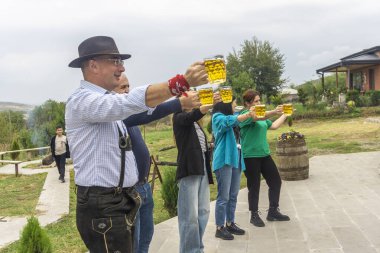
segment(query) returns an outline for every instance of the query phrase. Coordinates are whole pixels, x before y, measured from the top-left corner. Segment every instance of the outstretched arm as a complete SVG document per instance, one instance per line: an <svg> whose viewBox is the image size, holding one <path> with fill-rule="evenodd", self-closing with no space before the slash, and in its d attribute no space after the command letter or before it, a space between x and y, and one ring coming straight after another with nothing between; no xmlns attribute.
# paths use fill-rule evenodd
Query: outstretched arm
<svg viewBox="0 0 380 253"><path fill-rule="evenodd" d="M271 130L275 130L279 128L285 121L287 117L287 115L283 114L276 120L275 120L269 129Z"/></svg>
<svg viewBox="0 0 380 253"><path fill-rule="evenodd" d="M124 120L124 123L129 127L147 124L154 121L176 112L180 112L183 109L198 107L200 105L197 93L193 91L189 91L186 96L181 96L178 100L178 98L164 102L156 107L152 114L148 114L145 112L138 114L133 115Z"/></svg>
<svg viewBox="0 0 380 253"><path fill-rule="evenodd" d="M129 127L147 124L151 122L162 118L172 113L179 111L181 111L181 104L179 100L180 99L175 99L163 103L157 106L153 112L150 116L147 112L143 112L138 114L133 115L124 120L125 125Z"/></svg>
<svg viewBox="0 0 380 253"><path fill-rule="evenodd" d="M145 98L145 102L146 106L150 107L154 107L165 101L173 96L173 95L168 85L168 82L161 83L155 84L149 86L146 91ZM207 73L204 66L204 62L196 62L190 66L187 70L183 77L190 87L195 87L207 83L208 77Z"/></svg>

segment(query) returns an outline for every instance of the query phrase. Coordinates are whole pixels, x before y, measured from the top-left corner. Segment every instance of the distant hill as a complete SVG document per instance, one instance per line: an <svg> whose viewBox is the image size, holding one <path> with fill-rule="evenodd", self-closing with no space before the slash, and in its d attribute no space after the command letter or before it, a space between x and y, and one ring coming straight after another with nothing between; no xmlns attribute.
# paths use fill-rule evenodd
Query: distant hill
<svg viewBox="0 0 380 253"><path fill-rule="evenodd" d="M34 109L35 105L24 104L20 103L8 102L0 102L0 111L5 111L9 110L14 111L20 111L26 113Z"/></svg>

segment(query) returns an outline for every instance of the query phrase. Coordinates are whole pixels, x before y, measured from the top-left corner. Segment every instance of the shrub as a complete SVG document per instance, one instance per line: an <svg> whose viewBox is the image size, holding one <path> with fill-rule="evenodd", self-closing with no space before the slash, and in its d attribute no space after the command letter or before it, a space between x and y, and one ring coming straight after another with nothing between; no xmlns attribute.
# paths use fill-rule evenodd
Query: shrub
<svg viewBox="0 0 380 253"><path fill-rule="evenodd" d="M360 96L359 98L359 102L360 106L367 107L371 106L371 100L370 96L364 95L365 96Z"/></svg>
<svg viewBox="0 0 380 253"><path fill-rule="evenodd" d="M380 105L380 91L370 91L369 94L370 99L371 103L372 106L376 106Z"/></svg>
<svg viewBox="0 0 380 253"><path fill-rule="evenodd" d="M20 150L20 146L17 140L15 140L17 139L13 140L11 147L11 149L12 151L16 150ZM19 157L20 153L21 152L17 152L13 153L10 153L11 159L14 160L15 160Z"/></svg>
<svg viewBox="0 0 380 253"><path fill-rule="evenodd" d="M347 104L348 108L352 108L356 107L356 103L352 100L348 101Z"/></svg>
<svg viewBox="0 0 380 253"><path fill-rule="evenodd" d="M354 101L357 106L361 105L360 104L360 100L359 98L360 94L358 90L351 90L347 92L346 96L346 100L349 101L351 100Z"/></svg>
<svg viewBox="0 0 380 253"><path fill-rule="evenodd" d="M37 218L32 216L28 221L22 232L20 240L20 244L18 250L19 253L52 253L52 248L51 243L46 233L40 226L39 222Z"/></svg>
<svg viewBox="0 0 380 253"><path fill-rule="evenodd" d="M177 215L177 207L178 191L179 191L176 180L176 169L170 168L169 168L165 170L162 186L161 194L164 202L164 205L171 217L173 217Z"/></svg>
<svg viewBox="0 0 380 253"><path fill-rule="evenodd" d="M326 109L327 105L327 103L325 102L319 101L321 102L309 104L307 106L308 111L309 110L315 110L322 111Z"/></svg>

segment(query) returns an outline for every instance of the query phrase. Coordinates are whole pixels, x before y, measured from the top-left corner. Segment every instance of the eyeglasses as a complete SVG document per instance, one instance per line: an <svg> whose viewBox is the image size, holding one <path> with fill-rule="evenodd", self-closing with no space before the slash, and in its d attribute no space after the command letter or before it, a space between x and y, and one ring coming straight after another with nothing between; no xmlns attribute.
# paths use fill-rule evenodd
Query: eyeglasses
<svg viewBox="0 0 380 253"><path fill-rule="evenodd" d="M115 66L124 66L124 61L119 58L96 58L93 60L104 60L111 61L113 62Z"/></svg>
<svg viewBox="0 0 380 253"><path fill-rule="evenodd" d="M118 58L108 58L104 60L112 61L113 62L115 66L122 66L124 65L124 61Z"/></svg>

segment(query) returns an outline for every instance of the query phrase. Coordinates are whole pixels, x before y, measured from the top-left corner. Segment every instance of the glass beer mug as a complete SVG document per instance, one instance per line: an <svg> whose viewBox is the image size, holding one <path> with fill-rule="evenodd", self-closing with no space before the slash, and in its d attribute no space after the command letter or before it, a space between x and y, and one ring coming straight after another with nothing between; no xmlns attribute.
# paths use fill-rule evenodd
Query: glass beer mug
<svg viewBox="0 0 380 253"><path fill-rule="evenodd" d="M256 117L259 118L264 118L265 116L266 110L266 106L265 104L261 104L259 105L255 105L255 109Z"/></svg>
<svg viewBox="0 0 380 253"><path fill-rule="evenodd" d="M232 101L232 90L231 86L223 86L219 88L219 92L223 103L231 103Z"/></svg>
<svg viewBox="0 0 380 253"><path fill-rule="evenodd" d="M198 94L200 101L202 105L208 105L213 104L213 90L210 86L210 88L201 88L198 92Z"/></svg>
<svg viewBox="0 0 380 253"><path fill-rule="evenodd" d="M290 116L293 114L293 108L292 104L283 104L283 111L285 115Z"/></svg>
<svg viewBox="0 0 380 253"><path fill-rule="evenodd" d="M210 84L220 84L226 82L226 67L223 55L217 55L212 57L206 58L204 60L205 67L208 75L209 83Z"/></svg>

